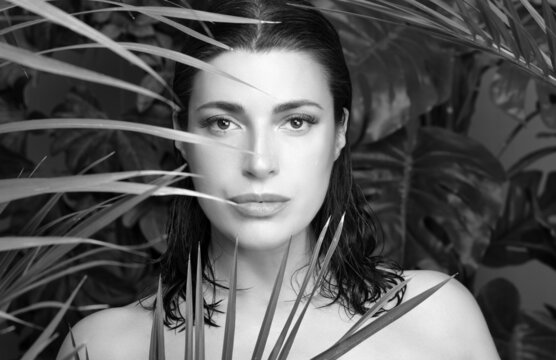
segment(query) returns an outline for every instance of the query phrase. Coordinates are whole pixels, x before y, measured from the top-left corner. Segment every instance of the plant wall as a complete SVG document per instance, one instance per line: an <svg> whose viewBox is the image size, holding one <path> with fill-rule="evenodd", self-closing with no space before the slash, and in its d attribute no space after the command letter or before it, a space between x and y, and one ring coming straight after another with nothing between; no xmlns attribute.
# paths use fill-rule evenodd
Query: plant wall
<svg viewBox="0 0 556 360"><path fill-rule="evenodd" d="M355 89L350 132L355 176L384 228L385 253L409 268L434 269L459 275L459 279L471 289L478 266L498 267L538 260L556 270L556 167L545 172L530 170L529 165L556 152L556 145L525 154L511 167L502 166L499 154L494 154L467 135L473 119L478 92L486 70L495 74L490 90L491 100L515 121L515 127L505 143L509 145L532 120L540 116L546 127L539 137L556 138L556 72L552 62L556 59L556 25L552 4L547 1L508 0L444 1L427 0L383 1L346 0L342 1L314 1L335 23L342 38ZM0 56L6 60L0 67L0 174L3 179L32 178L49 166L49 157L42 163L28 155L38 137L48 141L50 149L44 156L63 156L63 174L100 174L144 170L172 170L179 166L171 140L137 131L87 128L62 129L62 121L52 121L54 129L1 132L1 125L30 124L39 119L114 119L136 124L171 128L171 99L162 81L171 82L172 55L151 49L179 50L182 36L210 36L203 34L184 34L188 19L171 17L179 9L206 9L207 1L170 3L160 0L80 1L61 0L50 2L114 41L133 50L152 73L134 67L121 78L145 91L109 80L92 79L83 73L70 79L71 86L58 103L44 107L32 105L42 100L28 94L53 92L41 71L48 68L20 60L34 53L49 59L62 59L67 51L82 59L107 55L107 45L97 45L91 39L52 20L46 12L37 12L15 1L0 1L1 43L11 46L0 49ZM1 206L0 231L2 236L94 237L113 245L86 244L63 249L52 255L41 248L0 253L0 291L15 292L15 278L38 263L37 277L27 278L40 284L39 270L51 269L60 261L67 261L48 286L37 286L0 305L0 310L30 324L46 326L57 310L19 311L44 300L65 301L84 273L89 277L75 297L76 310L68 312L70 323L94 309L86 306L102 303L118 305L130 302L148 287L157 266L150 263L164 251L164 224L168 199L145 196L134 201L114 197L112 192L95 190L72 192L69 184L58 195L22 196ZM552 359L555 344L542 340L556 335L556 318L553 305L540 315L522 312L513 284L496 279L477 294L503 359ZM35 341L39 330L4 318L0 331L18 333L24 348ZM101 99L106 84L123 89L130 102L119 105L117 114ZM524 113L527 87L535 90L535 111ZM136 186L164 186L142 173L137 173ZM119 55L114 56L114 67L133 67ZM123 74L108 68L95 71L118 77ZM80 61L77 66L95 68L95 64ZM152 10L159 6L172 7L170 12ZM69 66L57 72L72 76ZM98 219L86 227L91 215ZM113 204L121 210L108 213ZM52 350L46 350L44 357L52 356ZM2 193L14 192L4 186ZM26 50L21 55L12 48ZM37 261L45 256L50 262Z"/></svg>

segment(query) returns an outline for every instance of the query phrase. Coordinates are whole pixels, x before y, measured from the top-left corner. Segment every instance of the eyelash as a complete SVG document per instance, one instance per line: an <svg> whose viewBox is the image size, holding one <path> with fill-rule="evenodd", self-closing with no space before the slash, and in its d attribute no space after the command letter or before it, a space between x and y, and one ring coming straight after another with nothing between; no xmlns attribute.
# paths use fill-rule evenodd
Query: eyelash
<svg viewBox="0 0 556 360"><path fill-rule="evenodd" d="M234 124L236 123L234 121L224 116L218 115L203 119L199 122L199 127L208 129L222 134L229 130L217 129L210 128L215 125L219 120L224 120ZM294 120L300 120L304 123L308 124L309 127L318 123L317 119L313 116L304 114L295 114L288 117L284 120L284 123L290 123ZM293 129L292 132L302 132L302 129Z"/></svg>
<svg viewBox="0 0 556 360"><path fill-rule="evenodd" d="M300 120L304 122L305 123L309 124L309 126L315 125L317 123L317 119L313 116L304 114L296 114L286 118L286 122L290 122L290 124L292 120Z"/></svg>

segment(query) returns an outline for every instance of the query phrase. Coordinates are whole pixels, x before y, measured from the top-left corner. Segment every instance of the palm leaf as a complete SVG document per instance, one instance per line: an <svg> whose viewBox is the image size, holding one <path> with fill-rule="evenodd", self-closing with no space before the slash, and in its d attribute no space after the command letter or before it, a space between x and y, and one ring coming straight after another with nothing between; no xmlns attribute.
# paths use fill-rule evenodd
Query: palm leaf
<svg viewBox="0 0 556 360"><path fill-rule="evenodd" d="M543 16L547 31L546 32L547 41L550 53L550 57L553 68L556 68L556 21L554 17L554 14L547 0L542 0Z"/></svg>
<svg viewBox="0 0 556 360"><path fill-rule="evenodd" d="M267 342L270 329L274 316L280 292L283 280L291 244L291 237L286 249L278 272L274 284L270 299L266 309L265 314L254 349L252 359L254 360L258 360L262 359L263 354L266 343Z"/></svg>
<svg viewBox="0 0 556 360"><path fill-rule="evenodd" d="M45 329L31 346L25 353L21 359L22 360L32 360L36 358L44 348L53 341L55 337L53 334L58 324L61 320L68 308L86 279L85 275L73 291L65 303L63 308L58 312Z"/></svg>
<svg viewBox="0 0 556 360"><path fill-rule="evenodd" d="M163 127L124 121L101 119L92 119L76 118L72 119L66 118L52 119L30 120L20 122L12 122L0 124L0 134L22 131L42 130L53 129L107 129L137 132L171 140L203 145L218 146L228 149L253 154L253 152L246 150L242 150L232 146L195 134L173 129Z"/></svg>
<svg viewBox="0 0 556 360"><path fill-rule="evenodd" d="M24 320L18 318L12 314L5 312L0 310L0 324L6 320L14 322L31 328L36 329L42 330L43 328L37 325Z"/></svg>
<svg viewBox="0 0 556 360"><path fill-rule="evenodd" d="M136 11L140 12L174 28L186 34L213 45L228 50L232 50L229 46L196 31L177 22L162 16L151 14L147 11L140 11L143 9L139 9ZM47 19L35 19L10 26L0 30L0 37L10 33L47 22ZM97 9L77 12L75 13L71 13L72 16L78 16L103 12L129 11L128 9L118 6L119 7ZM102 45L98 44L101 48Z"/></svg>
<svg viewBox="0 0 556 360"><path fill-rule="evenodd" d="M169 88L162 77L142 60L135 55L119 45L114 41L100 32L71 15L43 0L7 0L20 7L37 14L61 26L66 27L98 43L139 67L148 73L167 88Z"/></svg>
<svg viewBox="0 0 556 360"><path fill-rule="evenodd" d="M46 309L51 308L56 308L61 309L64 305L64 303L57 301L40 301L42 302L35 303L27 306L12 310L11 314L15 316L16 315L25 313L31 311ZM84 312L100 310L108 308L108 305L99 304L101 305L72 306L68 308L69 310L80 311Z"/></svg>
<svg viewBox="0 0 556 360"><path fill-rule="evenodd" d="M104 247L113 250L117 250L139 255L142 254L126 246L122 246L108 242L91 239L64 237L43 237L7 236L5 237L0 237L0 252L24 249L36 247L57 245L78 244L86 244Z"/></svg>
<svg viewBox="0 0 556 360"><path fill-rule="evenodd" d="M236 308L237 274L238 239L236 239L233 262L230 276L230 280L228 300L224 333L224 337L222 355L222 360L232 360L233 352L235 328Z"/></svg>
<svg viewBox="0 0 556 360"><path fill-rule="evenodd" d="M0 197L0 201L11 201L16 199L48 193L72 192L77 191L98 191L105 192L140 193L152 187L146 184L136 183L136 184L119 182L118 180L139 176L152 175L160 175L162 174L180 176L190 176L190 174L177 172L172 172L153 170L137 171L113 173L67 176L55 178L38 178L10 179L0 180ZM130 187L126 188L126 183Z"/></svg>
<svg viewBox="0 0 556 360"><path fill-rule="evenodd" d="M335 251L339 242L344 223L345 213L342 216L324 259L322 262L321 268L312 290L306 301L305 305L280 352L279 360L286 360L288 356L298 331L305 314L314 295L320 288L321 283L323 280L325 275L328 271L328 266L333 254ZM311 276L308 272L305 276ZM298 296L299 298L302 294L301 292Z"/></svg>
<svg viewBox="0 0 556 360"><path fill-rule="evenodd" d="M180 7L160 6L136 6L128 5L113 1L103 0L90 0L96 2L120 6L127 11L135 11L150 15L163 16L167 17L201 21L246 24L254 24L277 23L272 21L266 21L257 19L253 19L209 12L189 9Z"/></svg>
<svg viewBox="0 0 556 360"><path fill-rule="evenodd" d="M92 261L82 264L73 266L57 273L40 279L41 280L32 279L29 285L18 287L14 285L8 289L9 291L2 289L0 300L0 305L5 306L18 297L32 290L45 285L57 279L89 269L102 266L113 266L133 268L143 267L145 265L136 264L132 264L115 261L103 260L99 260L97 261Z"/></svg>
<svg viewBox="0 0 556 360"><path fill-rule="evenodd" d="M305 294L305 290L313 273L318 260L322 244L330 223L330 216L320 233L319 237L313 250L312 255L308 269L301 286L293 307L286 321L269 357L269 360L275 360L278 356L294 317L296 313L302 297Z"/></svg>
<svg viewBox="0 0 556 360"><path fill-rule="evenodd" d="M360 319L346 332L339 341L340 342L344 340L353 334L360 329L363 324L374 316L379 310L383 308L385 304L393 298L402 288L406 286L411 279L408 279L401 282L387 291L384 295L380 297L366 313L362 315Z"/></svg>
<svg viewBox="0 0 556 360"><path fill-rule="evenodd" d="M79 354L79 347L78 349L76 343L75 339L71 326L70 327L68 323L69 333L72 345L74 349L75 354L72 356L68 355L70 359L71 357L75 358L72 360L81 360ZM82 345L84 345L83 343Z"/></svg>
<svg viewBox="0 0 556 360"><path fill-rule="evenodd" d="M212 65L204 61L199 60L193 57L174 50L167 49L152 45L146 44L126 42L117 42L123 47L129 50L140 52L161 57L208 72L217 74L229 79L236 81L256 90L266 94L267 93L240 79L227 73ZM73 45L50 49L42 52L40 54L50 53L67 50L73 50L93 48L102 48L102 45L94 43L82 44Z"/></svg>
<svg viewBox="0 0 556 360"><path fill-rule="evenodd" d="M195 351L193 339L194 333L193 328L194 330L193 307L192 285L191 264L191 260L189 256L187 264L186 289L185 309L185 318L186 322L185 327L185 360L195 360Z"/></svg>
<svg viewBox="0 0 556 360"><path fill-rule="evenodd" d="M51 197L48 202L44 204L41 208L31 219L26 225L23 231L22 235L32 235L36 233L38 227L42 223L46 216L58 201L63 195L63 193L58 193ZM112 156L116 152L111 152L111 153L97 160L90 164L78 173L78 175L82 175L100 163Z"/></svg>
<svg viewBox="0 0 556 360"><path fill-rule="evenodd" d="M532 35L525 30L518 15L515 11L515 6L512 2L494 3L488 0L475 2L477 7L473 7L466 2L458 2L459 17L467 20L462 23L468 27L462 29L457 17L453 19L456 23L446 21L440 14L433 15L437 10L429 5L413 0L402 2L393 2L382 0L371 2L359 0L336 0L368 9L369 13L351 11L351 16L379 20L374 14L382 14L388 21L409 26L417 30L454 44L458 44L480 50L503 58L518 66L538 79L556 86L554 66L547 63L548 56L533 40ZM469 21L474 15L469 14L478 14L484 21L485 30L475 21ZM546 35L550 42L556 40L556 32L547 30ZM533 16L542 28L547 28L546 24L537 16ZM330 10L317 5L323 12ZM531 4L528 0L519 0L523 3ZM454 8L450 13L456 12Z"/></svg>
<svg viewBox="0 0 556 360"><path fill-rule="evenodd" d="M381 330L413 309L437 291L454 277L449 277L449 278L429 289L410 299L390 310L380 317L357 332L351 335L346 339L337 343L322 353L312 358L312 360L332 360L340 358L344 354L377 332Z"/></svg>
<svg viewBox="0 0 556 360"><path fill-rule="evenodd" d="M195 290L195 346L196 356L195 360L205 360L205 349L204 326L203 293L202 278L201 249L199 243L197 251L196 281Z"/></svg>
<svg viewBox="0 0 556 360"><path fill-rule="evenodd" d="M149 360L164 360L165 358L164 326L163 321L164 315L162 297L162 282L159 276L158 286L153 314L153 321L151 331L150 343L149 352Z"/></svg>
<svg viewBox="0 0 556 360"><path fill-rule="evenodd" d="M137 85L87 69L76 66L72 64L37 54L19 47L13 46L0 41L0 58L41 71L106 85L120 88L160 100L175 109L180 108L177 104L154 92Z"/></svg>

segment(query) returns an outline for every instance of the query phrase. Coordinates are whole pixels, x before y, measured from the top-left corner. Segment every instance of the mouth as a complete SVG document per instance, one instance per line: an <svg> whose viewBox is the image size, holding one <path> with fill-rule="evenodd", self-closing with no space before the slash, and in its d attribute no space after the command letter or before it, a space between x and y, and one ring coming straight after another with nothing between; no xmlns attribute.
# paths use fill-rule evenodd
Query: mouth
<svg viewBox="0 0 556 360"><path fill-rule="evenodd" d="M244 194L232 197L229 200L237 204L232 206L241 214L248 217L253 217L260 218L273 216L282 210L290 200L290 198L276 194L257 194L251 193L247 194Z"/></svg>

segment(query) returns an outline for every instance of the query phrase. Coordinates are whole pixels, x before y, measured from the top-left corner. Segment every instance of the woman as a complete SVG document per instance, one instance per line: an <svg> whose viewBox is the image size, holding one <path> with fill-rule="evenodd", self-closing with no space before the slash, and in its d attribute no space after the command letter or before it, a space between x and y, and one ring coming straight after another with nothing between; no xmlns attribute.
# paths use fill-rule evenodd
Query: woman
<svg viewBox="0 0 556 360"><path fill-rule="evenodd" d="M166 359L183 359L185 339L183 330L186 266L188 257L195 259L197 246L201 248L205 294L205 327L206 359L221 357L228 283L236 239L238 244L238 285L234 358L250 359L281 259L290 241L289 259L283 284L269 341L272 345L291 309L318 233L330 216L332 224L323 251L327 250L332 232L345 211L345 222L341 239L320 292L312 301L290 354L290 359L309 359L333 345L383 293L404 278L412 278L404 292L399 293L390 306L407 300L445 279L446 275L428 271L402 271L374 254L378 244L378 233L361 193L352 181L347 133L351 100L351 84L337 33L327 20L318 12L289 5L284 1L258 0L216 1L210 11L277 22L257 25L207 24L216 39L232 47L232 52L189 38L184 47L187 54L205 61L254 86L249 86L222 76L181 66L175 68L174 90L186 107L173 119L177 127L248 151L230 151L215 147L175 144L192 172L202 175L186 186L231 201L236 205L202 199L179 198L174 205L169 230L169 247L161 262L164 291ZM435 294L402 318L345 354L343 359L499 359L481 314L473 298L463 286L453 279ZM78 342L85 342L91 359L144 359L148 357L152 312L147 309L153 302L152 297L142 302L99 312L84 319L72 329ZM71 351L71 343L67 338L58 358Z"/></svg>

